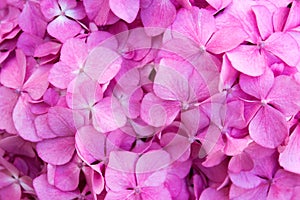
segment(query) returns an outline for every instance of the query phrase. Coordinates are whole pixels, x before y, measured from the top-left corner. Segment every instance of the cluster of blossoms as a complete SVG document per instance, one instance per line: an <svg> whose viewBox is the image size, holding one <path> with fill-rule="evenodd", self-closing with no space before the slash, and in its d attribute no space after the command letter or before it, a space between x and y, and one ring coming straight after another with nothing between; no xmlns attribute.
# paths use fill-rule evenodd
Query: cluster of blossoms
<svg viewBox="0 0 300 200"><path fill-rule="evenodd" d="M97 199L102 200L254 200L300 200L300 1L294 0L91 0L0 0L0 200L32 199L47 200Z"/></svg>

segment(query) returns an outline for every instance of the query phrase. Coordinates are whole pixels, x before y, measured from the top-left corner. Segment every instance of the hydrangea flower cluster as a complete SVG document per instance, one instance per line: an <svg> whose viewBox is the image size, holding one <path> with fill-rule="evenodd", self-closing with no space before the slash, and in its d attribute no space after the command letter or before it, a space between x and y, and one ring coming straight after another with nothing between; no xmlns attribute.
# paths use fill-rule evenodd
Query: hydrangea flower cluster
<svg viewBox="0 0 300 200"><path fill-rule="evenodd" d="M154 200L295 200L300 199L300 1L296 0L65 0L0 0L0 200L73 200Z"/></svg>

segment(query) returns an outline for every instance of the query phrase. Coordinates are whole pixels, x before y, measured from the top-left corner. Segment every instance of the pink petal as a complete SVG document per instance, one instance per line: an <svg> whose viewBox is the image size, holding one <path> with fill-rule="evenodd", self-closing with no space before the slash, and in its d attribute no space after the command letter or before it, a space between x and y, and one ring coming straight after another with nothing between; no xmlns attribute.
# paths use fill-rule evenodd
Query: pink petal
<svg viewBox="0 0 300 200"><path fill-rule="evenodd" d="M268 9L267 7L260 5L256 5L258 6L253 6L251 7L253 12L254 12L256 18L256 22L261 36L262 40L264 40L270 36L273 32L272 19L272 14Z"/></svg>
<svg viewBox="0 0 300 200"><path fill-rule="evenodd" d="M192 7L191 9L180 9L173 24L172 25L172 34L176 37L186 37L192 40L198 44L204 46L208 41L212 35L216 30L215 24L215 20L212 14L208 11L204 9L200 9L196 7Z"/></svg>
<svg viewBox="0 0 300 200"><path fill-rule="evenodd" d="M53 186L48 183L47 178L45 174L44 174L34 179L33 184L35 190L39 199L42 200L48 200L49 198L53 200L69 199L73 199L80 195L75 192L63 192L59 190Z"/></svg>
<svg viewBox="0 0 300 200"><path fill-rule="evenodd" d="M287 31L288 30L296 27L299 26L300 20L299 10L300 8L300 3L296 1L293 1L292 3L292 7L290 8L288 16L286 20L285 26L284 27L284 31Z"/></svg>
<svg viewBox="0 0 300 200"><path fill-rule="evenodd" d="M146 7L146 8L142 7L141 10L141 19L144 26L149 28L150 29L146 28L145 30L147 34L151 36L155 36L161 34L164 30L166 28L174 21L176 14L176 9L175 7L170 0L162 0L164 1L157 0L153 0L151 6Z"/></svg>
<svg viewBox="0 0 300 200"><path fill-rule="evenodd" d="M272 105L287 116L292 115L294 115L300 107L300 84L290 77L286 76L279 76L275 78L274 84L268 96L269 103ZM287 98L287 97L291 97L292 98Z"/></svg>
<svg viewBox="0 0 300 200"><path fill-rule="evenodd" d="M149 94L145 95L142 101L141 108L141 118L147 123L152 126L157 127L166 126L172 123L180 110L180 104L177 102L162 100L151 93L147 93Z"/></svg>
<svg viewBox="0 0 300 200"><path fill-rule="evenodd" d="M1 139L0 143L0 147L4 150L11 153L19 155L24 155L32 158L35 157L35 153L33 149L33 146L28 142L24 140L18 136L11 136L9 137L8 137Z"/></svg>
<svg viewBox="0 0 300 200"><path fill-rule="evenodd" d="M47 19L51 19L61 14L61 11L59 6L57 0L42 0L40 4L41 8L41 10L43 14Z"/></svg>
<svg viewBox="0 0 300 200"><path fill-rule="evenodd" d="M266 67L266 62L263 54L260 54L257 47L256 46L246 45L240 45L240 46L227 53L226 54L233 67L237 70L247 75L252 76L259 76L263 74Z"/></svg>
<svg viewBox="0 0 300 200"><path fill-rule="evenodd" d="M59 51L61 47L61 44L56 42L54 42L48 41L50 42L46 42L42 44L41 44L35 48L34 53L34 57L43 57L49 55L56 55Z"/></svg>
<svg viewBox="0 0 300 200"><path fill-rule="evenodd" d="M138 154L130 152L122 151L115 151L110 153L109 162L106 170L105 177L106 183L108 188L114 191L124 191L127 187L131 188L136 186L136 183L134 173L135 164L138 158Z"/></svg>
<svg viewBox="0 0 300 200"><path fill-rule="evenodd" d="M287 145L282 153L280 153L279 160L280 165L285 169L288 171L300 174L300 170L298 166L299 166L300 162L299 150L300 140L300 128L298 125L291 135L289 139L289 141Z"/></svg>
<svg viewBox="0 0 300 200"><path fill-rule="evenodd" d="M250 189L245 189L232 185L230 189L229 198L233 200L247 200L260 199L262 200L267 198L267 195L269 184L267 184L263 183L257 187Z"/></svg>
<svg viewBox="0 0 300 200"><path fill-rule="evenodd" d="M70 162L66 164L58 166L54 166L55 170L54 177L54 185L59 189L63 191L71 191L77 189L79 183L79 179L80 169L77 164L76 162Z"/></svg>
<svg viewBox="0 0 300 200"><path fill-rule="evenodd" d="M91 109L95 103L102 99L103 97L102 89L98 82L94 80L91 80L89 77L82 73L73 80L70 84L67 91L68 91L67 94L66 98L68 106L73 109Z"/></svg>
<svg viewBox="0 0 300 200"><path fill-rule="evenodd" d="M273 22L274 30L275 32L280 31L282 31L285 25L290 9L286 7L283 7L279 8L274 12L273 17Z"/></svg>
<svg viewBox="0 0 300 200"><path fill-rule="evenodd" d="M44 40L40 37L39 37L25 32L21 34L18 40L17 45L18 48L23 50L24 54L28 56L33 56L34 52L38 45L40 45L43 41Z"/></svg>
<svg viewBox="0 0 300 200"><path fill-rule="evenodd" d="M16 89L20 90L25 80L26 66L26 58L22 50L15 50L16 54L14 58L10 59L1 69L0 79L2 84L5 86Z"/></svg>
<svg viewBox="0 0 300 200"><path fill-rule="evenodd" d="M0 173L0 190L3 188L8 186L14 183L15 181L15 179L8 174L1 172Z"/></svg>
<svg viewBox="0 0 300 200"><path fill-rule="evenodd" d="M3 200L22 199L21 198L21 189L19 184L13 183L15 184L12 184L6 187L1 189L0 192L0 199Z"/></svg>
<svg viewBox="0 0 300 200"><path fill-rule="evenodd" d="M82 3L81 2L77 2L73 1L78 4L77 5L76 7L65 11L65 15L69 17L77 20L81 20L85 18L86 14Z"/></svg>
<svg viewBox="0 0 300 200"><path fill-rule="evenodd" d="M211 52L215 54L220 54L220 53L232 50L248 38L248 36L245 31L241 28L235 27L229 27L227 28L223 28L215 32L209 40L207 44L206 45L206 49ZM231 33L235 32L234 33L234 34Z"/></svg>
<svg viewBox="0 0 300 200"><path fill-rule="evenodd" d="M61 50L61 58L60 56L61 61L68 65L78 69L83 68L84 63L88 55L88 48L86 44L83 40L75 38L71 38L64 43Z"/></svg>
<svg viewBox="0 0 300 200"><path fill-rule="evenodd" d="M77 131L76 136L77 137L75 137L77 150L84 160L90 164L96 161L100 161L105 160L106 140L105 135L102 133L97 132L92 126L86 126L81 128Z"/></svg>
<svg viewBox="0 0 300 200"><path fill-rule="evenodd" d="M116 191L118 192L112 191L108 191L104 199L105 200L118 200L122 199L131 200L136 200L136 196L134 194L134 190L124 190L120 191Z"/></svg>
<svg viewBox="0 0 300 200"><path fill-rule="evenodd" d="M118 54L114 51L110 49L100 46L91 51L91 52L87 58L84 68L84 72L89 75L92 79L97 80L101 84L107 83L109 81L118 73L121 67L120 61L121 63L120 55Z"/></svg>
<svg viewBox="0 0 300 200"><path fill-rule="evenodd" d="M56 137L56 136L51 129L48 124L48 115L46 114L42 115L40 115L36 117L34 123L35 121L35 125L37 132L37 136L43 139L47 139Z"/></svg>
<svg viewBox="0 0 300 200"><path fill-rule="evenodd" d="M40 141L42 139L38 137L36 133L36 129L34 123L35 116L34 115L31 111L30 105L27 101L25 97L20 97L17 102L14 109L13 114L13 119L15 127L18 132L18 133L23 139L28 140L34 142Z"/></svg>
<svg viewBox="0 0 300 200"><path fill-rule="evenodd" d="M47 89L49 84L48 80L49 70L50 70L49 67L43 66L38 68L37 68L24 84L23 89L25 91L30 95L32 99L37 100L41 98L44 94Z"/></svg>
<svg viewBox="0 0 300 200"><path fill-rule="evenodd" d="M49 126L53 132L55 134L58 136L74 136L77 130L75 126L76 114L77 113L73 113L72 110L62 107L57 106L49 109L48 114L48 122Z"/></svg>
<svg viewBox="0 0 300 200"><path fill-rule="evenodd" d="M26 3L19 17L19 25L23 31L40 37L43 37L45 33L46 29L47 23L44 18L40 10L40 6L38 2L34 2L30 1Z"/></svg>
<svg viewBox="0 0 300 200"><path fill-rule="evenodd" d="M252 120L249 125L249 133L252 139L259 144L265 147L271 148L275 148L281 144L285 139L288 135L287 123L285 117L277 110L267 105L260 108L260 109ZM276 126L273 125L276 124Z"/></svg>
<svg viewBox="0 0 300 200"><path fill-rule="evenodd" d="M208 3L215 9L219 11L220 10L228 6L232 1L233 0L207 0Z"/></svg>
<svg viewBox="0 0 300 200"><path fill-rule="evenodd" d="M0 129L4 129L9 133L15 133L16 131L14 125L14 123L12 117L13 110L17 101L18 97L18 94L14 92L14 91L3 86L1 86L0 89L0 111L2 118L2 120L0 120Z"/></svg>
<svg viewBox="0 0 300 200"><path fill-rule="evenodd" d="M166 200L172 200L170 193L166 187L162 186L160 187L150 187L142 188L142 191L141 196L143 200L148 200L157 199L161 199L159 198Z"/></svg>
<svg viewBox="0 0 300 200"><path fill-rule="evenodd" d="M288 33L276 32L271 35L265 42L265 49L269 51L278 57L282 60L287 64L291 66L296 66L298 62L300 57L298 51L299 53L299 47L295 39L290 35Z"/></svg>
<svg viewBox="0 0 300 200"><path fill-rule="evenodd" d="M93 113L93 124L97 130L103 133L115 130L119 128L124 126L126 122L126 117L122 110L120 103L113 97L106 97L97 103L94 107L92 111Z"/></svg>
<svg viewBox="0 0 300 200"><path fill-rule="evenodd" d="M137 182L139 185L147 187L148 186L159 186L165 181L166 177L166 172L164 169L170 165L170 154L163 150L154 150L146 153L141 156L137 161L135 170L136 172Z"/></svg>
<svg viewBox="0 0 300 200"><path fill-rule="evenodd" d="M212 188L208 188L206 189L202 192L199 200L217 199L222 200L226 200L230 199L228 197L228 191L227 189L217 190Z"/></svg>
<svg viewBox="0 0 300 200"><path fill-rule="evenodd" d="M73 37L80 33L80 32L82 29L80 25L77 22L67 18L68 17L62 16L56 17L53 21L48 24L47 30L50 35L59 40L62 42L64 42L68 39Z"/></svg>
<svg viewBox="0 0 300 200"><path fill-rule="evenodd" d="M74 153L75 147L75 142L74 137L57 137L59 138L50 139L39 142L36 147L37 152L41 159L53 165L61 165L65 164L70 161Z"/></svg>
<svg viewBox="0 0 300 200"><path fill-rule="evenodd" d="M262 100L266 99L266 98L272 87L274 82L274 77L273 73L270 69L266 69L264 73L261 76L257 77L253 77L242 74L240 76L240 81L239 81L241 89L246 93L251 95L257 98L258 99Z"/></svg>
<svg viewBox="0 0 300 200"><path fill-rule="evenodd" d="M56 87L62 89L66 89L71 81L75 78L76 74L73 72L77 72L75 71L78 70L78 67L73 65L70 66L62 62L58 62L54 64L50 71L49 78L48 77L49 82L55 86Z"/></svg>
<svg viewBox="0 0 300 200"><path fill-rule="evenodd" d="M114 14L128 23L132 23L135 19L138 13L140 5L140 1L138 0L126 0L128 1L122 0L109 0L109 4L111 9Z"/></svg>

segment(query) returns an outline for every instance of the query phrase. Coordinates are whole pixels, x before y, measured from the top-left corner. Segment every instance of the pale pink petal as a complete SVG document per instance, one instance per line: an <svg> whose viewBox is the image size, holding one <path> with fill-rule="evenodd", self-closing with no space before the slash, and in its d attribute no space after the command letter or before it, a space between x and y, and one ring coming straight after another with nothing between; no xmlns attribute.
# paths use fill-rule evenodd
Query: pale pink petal
<svg viewBox="0 0 300 200"><path fill-rule="evenodd" d="M48 124L48 115L46 114L42 115L40 115L36 117L34 123L35 121L35 125L37 132L37 136L43 139L47 139L56 137L56 136L51 129Z"/></svg>
<svg viewBox="0 0 300 200"><path fill-rule="evenodd" d="M248 36L245 31L241 28L235 27L229 27L227 28L223 28L215 32L209 40L206 46L207 51L211 52L215 54L219 54L223 52L229 51L233 49L243 42L244 40L248 38ZM234 33L234 34L231 33L235 32Z"/></svg>
<svg viewBox="0 0 300 200"><path fill-rule="evenodd" d="M69 17L77 20L81 20L81 19L85 18L86 14L82 3L81 2L77 2L77 6L76 7L65 11L65 15Z"/></svg>
<svg viewBox="0 0 300 200"><path fill-rule="evenodd" d="M15 179L8 174L1 172L0 173L0 190L3 188L8 186L14 183L15 181Z"/></svg>
<svg viewBox="0 0 300 200"><path fill-rule="evenodd" d="M299 163L300 165L300 156L297 154L299 154L300 138L300 128L298 125L291 135L289 139L289 141L282 153L281 151L279 158L279 162L282 167L288 171L300 174Z"/></svg>
<svg viewBox="0 0 300 200"><path fill-rule="evenodd" d="M74 137L57 137L59 138L50 139L39 142L36 147L37 152L41 159L53 165L61 165L65 164L70 161L74 153L75 149L75 142Z"/></svg>
<svg viewBox="0 0 300 200"><path fill-rule="evenodd" d="M267 105L260 108L260 109L252 120L249 125L249 133L252 139L259 144L265 147L271 148L275 148L281 144L285 139L288 135L288 131L287 124L285 117L277 110L273 108ZM273 125L276 124L276 126Z"/></svg>
<svg viewBox="0 0 300 200"><path fill-rule="evenodd" d="M47 176L44 174L34 179L33 184L35 190L39 199L42 200L46 200L50 199L55 200L68 199L72 199L76 198L79 194L75 192L63 192L53 186L49 184L47 180Z"/></svg>
<svg viewBox="0 0 300 200"><path fill-rule="evenodd" d="M13 119L15 127L18 132L18 133L23 139L28 140L34 142L39 141L42 139L38 137L36 133L36 129L34 123L35 116L31 111L31 105L26 101L28 100L24 97L20 97L17 102L14 109L13 114Z"/></svg>
<svg viewBox="0 0 300 200"><path fill-rule="evenodd" d="M61 55L60 60L66 64L75 68L75 67L78 69L83 68L84 63L88 55L88 48L86 44L83 40L75 38L71 38L64 43L61 50Z"/></svg>
<svg viewBox="0 0 300 200"><path fill-rule="evenodd" d="M246 93L251 95L255 97L260 100L262 100L266 99L273 85L274 81L274 77L273 73L270 69L266 69L264 73L261 76L257 77L253 77L242 74L240 76L240 81L239 81L241 89Z"/></svg>
<svg viewBox="0 0 300 200"><path fill-rule="evenodd" d="M118 73L121 67L121 63L120 55L114 51L110 49L105 47L99 46L91 51L91 52L87 58L86 62L84 66L84 72L89 75L92 79L97 80L101 84L107 83L109 81Z"/></svg>
<svg viewBox="0 0 300 200"><path fill-rule="evenodd" d="M273 33L272 14L268 9L267 7L260 5L256 5L258 6L252 6L251 8L255 15L256 21L262 40L264 40L270 36Z"/></svg>
<svg viewBox="0 0 300 200"><path fill-rule="evenodd" d="M54 64L50 71L49 77L48 78L49 82L55 86L56 87L62 89L66 89L71 81L76 77L76 70L78 70L78 66L71 65L70 67L69 65L62 63L64 62L58 62Z"/></svg>
<svg viewBox="0 0 300 200"><path fill-rule="evenodd" d="M197 43L198 44L203 46L207 43L211 36L216 30L215 24L215 20L212 14L208 11L204 9L200 9L196 7L192 7L191 9L180 9L173 24L172 25L172 34L176 37L187 37L191 39Z"/></svg>
<svg viewBox="0 0 300 200"><path fill-rule="evenodd" d="M109 0L109 4L111 9L114 14L128 23L130 23L134 21L138 13L140 5L140 1L138 0L126 0L128 1L122 0Z"/></svg>
<svg viewBox="0 0 300 200"><path fill-rule="evenodd" d="M68 39L73 37L80 33L80 32L82 29L80 25L77 22L67 18L68 17L62 16L56 17L53 21L48 24L47 30L50 35L59 40L62 42L64 42Z"/></svg>
<svg viewBox="0 0 300 200"><path fill-rule="evenodd" d="M298 62L300 57L299 54L299 47L295 39L290 35L288 33L276 32L271 35L265 42L265 46L264 48L268 51L269 51L278 57L282 60L287 64L291 66L296 66Z"/></svg>
<svg viewBox="0 0 300 200"><path fill-rule="evenodd" d="M122 199L131 200L137 200L136 196L133 194L135 193L134 190L124 190L120 191L108 191L104 199L105 200L118 200Z"/></svg>
<svg viewBox="0 0 300 200"><path fill-rule="evenodd" d="M106 97L100 101L94 106L92 111L93 115L93 124L97 130L103 133L115 130L119 128L124 126L127 120L125 115L122 110L121 106L117 99L113 97Z"/></svg>
<svg viewBox="0 0 300 200"><path fill-rule="evenodd" d="M275 78L274 84L268 96L269 103L275 107L277 109L283 113L288 116L293 115L299 110L300 106L300 84L290 77L286 76L279 76Z"/></svg>
<svg viewBox="0 0 300 200"><path fill-rule="evenodd" d="M220 10L228 6L232 1L233 0L206 0L214 9L219 10Z"/></svg>
<svg viewBox="0 0 300 200"><path fill-rule="evenodd" d="M165 28L166 28L171 25L171 24L174 20L176 15L176 9L175 7L170 0L162 0L164 1L157 0L153 0L151 6L146 7L146 8L142 7L140 13L141 11L141 19L143 24L146 28L145 30L147 34L151 36L155 36L160 34L164 32Z"/></svg>
<svg viewBox="0 0 300 200"><path fill-rule="evenodd" d="M1 69L0 80L3 85L8 87L20 90L23 84L25 79L26 69L26 58L22 50L15 50L16 54L14 58L12 58L6 63L4 65Z"/></svg>
<svg viewBox="0 0 300 200"><path fill-rule="evenodd" d="M166 126L172 123L176 117L180 110L180 104L179 102L169 101L163 100L157 97L152 93L147 93L149 94L145 95L142 101L141 106L141 118L147 123L152 126L157 127Z"/></svg>
<svg viewBox="0 0 300 200"><path fill-rule="evenodd" d="M247 75L252 76L259 76L263 74L266 67L266 62L263 54L260 53L257 47L258 46L246 45L240 45L240 46L227 53L226 54L233 67L234 68L239 71Z"/></svg>
<svg viewBox="0 0 300 200"><path fill-rule="evenodd" d="M0 89L0 111L2 118L2 120L0 120L0 129L4 129L9 133L15 133L16 131L14 125L14 123L12 117L13 110L17 101L18 97L18 94L12 90L7 88L3 86L1 86Z"/></svg>
<svg viewBox="0 0 300 200"><path fill-rule="evenodd" d="M223 91L225 89L229 89L234 83L238 75L238 73L232 66L229 60L228 59L226 54L224 54L222 62L222 65L220 75L219 91Z"/></svg>

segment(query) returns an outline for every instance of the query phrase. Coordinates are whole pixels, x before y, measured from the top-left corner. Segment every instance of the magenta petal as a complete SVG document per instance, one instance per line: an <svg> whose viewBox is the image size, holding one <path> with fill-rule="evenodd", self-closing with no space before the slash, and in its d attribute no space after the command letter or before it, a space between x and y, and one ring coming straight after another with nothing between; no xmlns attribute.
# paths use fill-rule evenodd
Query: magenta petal
<svg viewBox="0 0 300 200"><path fill-rule="evenodd" d="M228 199L228 191L227 189L217 190L212 188L208 188L206 189L202 192L199 200L204 200L215 199L224 200Z"/></svg>
<svg viewBox="0 0 300 200"><path fill-rule="evenodd" d="M37 144L36 149L40 158L49 163L53 165L61 165L65 164L70 161L74 153L75 147L75 142L74 137L57 137L59 138L50 139L42 141Z"/></svg>
<svg viewBox="0 0 300 200"><path fill-rule="evenodd" d="M3 86L1 86L0 89L0 111L2 118L2 120L0 120L0 129L4 129L9 133L15 133L16 131L14 125L14 123L12 117L13 110L17 101L18 97L17 93L14 92L14 91Z"/></svg>
<svg viewBox="0 0 300 200"><path fill-rule="evenodd" d="M295 39L290 35L288 33L276 32L271 35L265 42L265 49L269 51L278 57L282 60L287 64L291 66L296 66L298 62L300 57L299 52L299 47Z"/></svg>
<svg viewBox="0 0 300 200"><path fill-rule="evenodd" d="M252 139L259 144L265 147L271 148L275 148L279 146L285 139L288 135L288 131L287 124L285 117L277 110L273 108L267 105L260 108L260 109L252 120L249 125L249 133ZM273 125L276 124L276 126Z"/></svg>
<svg viewBox="0 0 300 200"><path fill-rule="evenodd" d="M56 38L62 42L64 42L68 39L73 37L78 34L79 34L82 29L80 25L77 22L67 18L68 17L62 16L56 17L53 21L48 24L47 30L50 35Z"/></svg>
<svg viewBox="0 0 300 200"><path fill-rule="evenodd" d="M176 15L176 9L175 7L170 0L166 0L162 1L158 0L153 0L151 6L149 6L145 8L141 8L141 19L143 24L146 28L145 30L147 34L151 36L155 36L160 34L164 32L165 28L166 28L171 25L171 24L174 20Z"/></svg>
<svg viewBox="0 0 300 200"><path fill-rule="evenodd" d="M8 174L1 172L0 173L0 190L3 188L8 186L12 184L13 182L14 184L15 179Z"/></svg>
<svg viewBox="0 0 300 200"><path fill-rule="evenodd" d="M69 199L73 199L80 195L75 192L63 192L53 186L48 183L47 178L45 174L44 174L34 179L33 184L35 190L39 199L42 200L46 200L50 199L54 200Z"/></svg>
<svg viewBox="0 0 300 200"><path fill-rule="evenodd" d="M226 54L233 67L237 70L247 75L252 76L259 76L263 74L266 67L266 62L263 54L261 54L256 46L246 45L240 45L240 46L227 53Z"/></svg>
<svg viewBox="0 0 300 200"><path fill-rule="evenodd" d="M180 103L175 101L169 101L163 100L157 97L153 94L149 93L143 98L141 106L141 118L147 123L152 126L156 127L160 127L165 126L171 124L177 115L180 110Z"/></svg>
<svg viewBox="0 0 300 200"><path fill-rule="evenodd" d="M40 4L41 8L41 10L43 14L47 19L51 19L55 17L56 16L60 15L61 11L58 4L57 0L42 0Z"/></svg>
<svg viewBox="0 0 300 200"><path fill-rule="evenodd" d="M300 20L300 15L299 11L300 7L300 3L297 1L293 1L292 4L291 8L290 8L288 16L286 20L285 26L284 27L284 31L286 31L294 28L298 26L299 26Z"/></svg>
<svg viewBox="0 0 300 200"><path fill-rule="evenodd" d="M121 106L117 99L113 97L106 97L97 103L94 107L92 111L93 113L93 124L97 130L103 133L115 130L125 125L127 119L125 115L122 110Z"/></svg>
<svg viewBox="0 0 300 200"><path fill-rule="evenodd" d="M267 199L267 195L269 184L263 183L257 187L250 189L245 189L232 185L230 189L229 198L235 200L251 200L256 199L263 200Z"/></svg>
<svg viewBox="0 0 300 200"><path fill-rule="evenodd" d="M287 116L296 114L300 107L300 84L290 77L286 76L279 76L275 78L274 84L268 96L268 99L271 105L272 105L277 109L279 110ZM289 97L291 98L286 98Z"/></svg>
<svg viewBox="0 0 300 200"><path fill-rule="evenodd" d="M130 23L134 21L138 13L140 5L140 1L138 0L109 0L109 4L111 9L114 13L114 14L128 23Z"/></svg>
<svg viewBox="0 0 300 200"><path fill-rule="evenodd" d="M300 160L299 150L300 142L300 128L298 125L291 135L289 139L289 141L287 145L282 153L280 153L279 160L280 165L285 169L288 171L300 174L300 168L299 170Z"/></svg>
<svg viewBox="0 0 300 200"><path fill-rule="evenodd" d="M7 62L1 69L0 80L3 85L8 87L20 90L23 84L25 79L26 69L26 58L22 50L16 50L16 56Z"/></svg>

